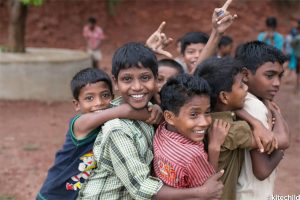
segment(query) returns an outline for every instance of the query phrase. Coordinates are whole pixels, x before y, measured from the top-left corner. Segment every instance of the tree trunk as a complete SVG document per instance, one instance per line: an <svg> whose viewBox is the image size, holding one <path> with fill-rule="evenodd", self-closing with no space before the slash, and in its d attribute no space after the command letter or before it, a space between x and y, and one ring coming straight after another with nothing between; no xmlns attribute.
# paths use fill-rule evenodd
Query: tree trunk
<svg viewBox="0 0 300 200"><path fill-rule="evenodd" d="M10 0L9 4L10 16L9 27L8 50L12 52L25 52L25 35L26 25L27 9L27 5L25 5L18 0Z"/></svg>

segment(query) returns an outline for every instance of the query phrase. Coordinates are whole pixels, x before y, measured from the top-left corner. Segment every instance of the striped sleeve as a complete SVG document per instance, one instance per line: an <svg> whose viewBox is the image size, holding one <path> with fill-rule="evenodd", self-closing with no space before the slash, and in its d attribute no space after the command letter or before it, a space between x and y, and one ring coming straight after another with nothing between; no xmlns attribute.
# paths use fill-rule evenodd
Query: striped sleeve
<svg viewBox="0 0 300 200"><path fill-rule="evenodd" d="M110 153L113 167L118 177L126 188L130 194L132 198L144 200L145 199L151 199L153 195L157 193L163 184L159 179L150 176L150 167L148 163L143 162L139 155L138 150L132 138L125 133L121 130L116 130L110 134Z"/></svg>

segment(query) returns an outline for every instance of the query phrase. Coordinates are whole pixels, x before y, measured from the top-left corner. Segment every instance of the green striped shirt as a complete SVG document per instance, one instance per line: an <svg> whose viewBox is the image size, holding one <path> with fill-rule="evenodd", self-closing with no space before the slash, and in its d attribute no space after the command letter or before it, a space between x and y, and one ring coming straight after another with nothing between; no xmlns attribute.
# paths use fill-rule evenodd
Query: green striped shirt
<svg viewBox="0 0 300 200"><path fill-rule="evenodd" d="M95 159L97 162L97 167L87 181L80 191L77 199L99 199L104 200L121 199L125 200L130 199L139 199L137 200L150 199L159 191L163 184L160 180L150 175L153 156L152 149L152 142L154 134L154 127L141 121L122 119L115 119L107 122L103 126L97 137L93 148ZM112 106L116 106L121 104L123 98L119 98L112 101Z"/></svg>

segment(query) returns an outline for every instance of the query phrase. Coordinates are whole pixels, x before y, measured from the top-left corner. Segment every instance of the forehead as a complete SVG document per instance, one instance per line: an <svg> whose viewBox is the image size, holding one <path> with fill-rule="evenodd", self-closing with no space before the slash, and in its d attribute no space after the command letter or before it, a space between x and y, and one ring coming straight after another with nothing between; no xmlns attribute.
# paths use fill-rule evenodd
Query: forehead
<svg viewBox="0 0 300 200"><path fill-rule="evenodd" d="M79 96L80 95L86 94L89 93L100 93L104 91L110 91L110 87L109 86L106 82L102 81L98 81L100 82L92 83L88 84L81 88Z"/></svg>
<svg viewBox="0 0 300 200"><path fill-rule="evenodd" d="M161 75L167 76L171 76L179 74L178 70L172 67L166 65L162 65L160 66L159 66L158 70L158 74Z"/></svg>
<svg viewBox="0 0 300 200"><path fill-rule="evenodd" d="M196 95L192 97L184 104L180 110L180 112L185 110L194 109L198 109L205 110L209 108L210 106L210 97L208 95L202 94L204 95Z"/></svg>
<svg viewBox="0 0 300 200"><path fill-rule="evenodd" d="M283 67L280 63L276 62L272 63L274 62L267 62L265 63L258 68L256 72L260 73L271 72L280 74L281 73L284 71Z"/></svg>
<svg viewBox="0 0 300 200"><path fill-rule="evenodd" d="M187 44L186 50L192 50L203 49L205 45L204 43L192 43L188 45Z"/></svg>
<svg viewBox="0 0 300 200"><path fill-rule="evenodd" d="M122 69L119 71L119 75L117 76L128 75L133 75L133 76L142 74L147 73L151 73L153 76L153 73L150 68L142 67L128 67L130 68Z"/></svg>

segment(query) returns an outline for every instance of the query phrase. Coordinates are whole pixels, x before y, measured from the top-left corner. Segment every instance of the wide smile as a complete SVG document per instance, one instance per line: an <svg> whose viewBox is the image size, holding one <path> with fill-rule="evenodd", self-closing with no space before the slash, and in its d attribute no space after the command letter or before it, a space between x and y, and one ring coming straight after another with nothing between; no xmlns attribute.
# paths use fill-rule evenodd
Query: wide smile
<svg viewBox="0 0 300 200"><path fill-rule="evenodd" d="M194 134L203 135L206 133L206 130L197 130L193 131Z"/></svg>

